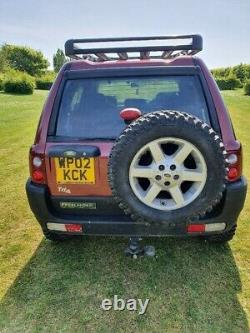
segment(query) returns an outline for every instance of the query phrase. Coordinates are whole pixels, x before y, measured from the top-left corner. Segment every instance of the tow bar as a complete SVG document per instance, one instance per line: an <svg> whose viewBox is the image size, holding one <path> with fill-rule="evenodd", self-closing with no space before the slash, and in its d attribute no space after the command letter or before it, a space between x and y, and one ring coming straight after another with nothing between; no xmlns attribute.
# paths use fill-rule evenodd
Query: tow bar
<svg viewBox="0 0 250 333"><path fill-rule="evenodd" d="M138 237L131 237L129 240L129 242L127 247L125 250L125 255L128 256L133 257L131 258L135 259L139 256L145 256L154 257L155 255L155 247L153 246L147 245L143 246L139 243L142 241L142 238Z"/></svg>

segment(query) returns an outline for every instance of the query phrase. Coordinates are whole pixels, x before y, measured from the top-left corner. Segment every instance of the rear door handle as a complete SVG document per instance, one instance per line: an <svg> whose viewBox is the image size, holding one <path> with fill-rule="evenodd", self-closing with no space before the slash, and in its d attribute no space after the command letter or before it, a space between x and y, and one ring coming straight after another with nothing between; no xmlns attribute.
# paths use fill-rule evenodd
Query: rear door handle
<svg viewBox="0 0 250 333"><path fill-rule="evenodd" d="M73 158L86 157L96 157L100 156L100 151L99 147L87 145L80 146L82 145L56 145L51 147L50 147L48 151L48 156L51 157L69 157Z"/></svg>

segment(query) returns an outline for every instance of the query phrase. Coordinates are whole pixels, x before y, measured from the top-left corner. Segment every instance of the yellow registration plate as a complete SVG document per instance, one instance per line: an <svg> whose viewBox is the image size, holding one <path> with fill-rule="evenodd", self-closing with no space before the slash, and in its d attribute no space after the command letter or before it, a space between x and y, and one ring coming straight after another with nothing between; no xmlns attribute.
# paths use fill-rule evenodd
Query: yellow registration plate
<svg viewBox="0 0 250 333"><path fill-rule="evenodd" d="M55 158L56 180L58 184L95 184L95 177L94 158L84 158L58 157L60 158Z"/></svg>

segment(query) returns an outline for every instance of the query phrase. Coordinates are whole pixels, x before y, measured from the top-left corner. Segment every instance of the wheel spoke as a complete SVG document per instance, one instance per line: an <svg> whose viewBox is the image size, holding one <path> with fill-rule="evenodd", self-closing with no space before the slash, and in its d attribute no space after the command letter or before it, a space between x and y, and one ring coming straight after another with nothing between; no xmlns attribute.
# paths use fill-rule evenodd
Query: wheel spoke
<svg viewBox="0 0 250 333"><path fill-rule="evenodd" d="M140 178L153 178L155 174L154 170L150 167L133 167L130 172L132 177Z"/></svg>
<svg viewBox="0 0 250 333"><path fill-rule="evenodd" d="M158 185L159 184L153 183L150 187L145 196L144 197L144 202L148 204L151 204L156 197L159 193L161 190L160 186Z"/></svg>
<svg viewBox="0 0 250 333"><path fill-rule="evenodd" d="M206 163L202 154L197 147L190 142L184 139L172 137L161 137L148 142L142 147L138 151L131 162L129 169L129 180L131 188L138 199L147 206L162 211L170 211L184 207L195 200L204 188L207 177L207 168ZM161 191L168 193L169 204L163 205L161 201ZM171 143L178 149L173 153L171 153L172 148ZM187 187L180 185L184 182L190 183Z"/></svg>
<svg viewBox="0 0 250 333"><path fill-rule="evenodd" d="M198 182L203 180L204 178L204 174L200 172L194 171L196 170L186 170L182 172L182 180L185 181L189 181Z"/></svg>
<svg viewBox="0 0 250 333"><path fill-rule="evenodd" d="M148 146L148 147L153 158L156 163L159 163L164 161L165 157L165 156L159 144L160 143L155 142L151 142Z"/></svg>
<svg viewBox="0 0 250 333"><path fill-rule="evenodd" d="M188 156L192 151L193 150L192 146L187 143L186 143L174 154L173 159L174 160L176 164L182 164Z"/></svg>
<svg viewBox="0 0 250 333"><path fill-rule="evenodd" d="M175 186L171 188L170 187L169 191L173 199L177 205L180 205L184 203L184 198L180 188L178 187L180 186Z"/></svg>

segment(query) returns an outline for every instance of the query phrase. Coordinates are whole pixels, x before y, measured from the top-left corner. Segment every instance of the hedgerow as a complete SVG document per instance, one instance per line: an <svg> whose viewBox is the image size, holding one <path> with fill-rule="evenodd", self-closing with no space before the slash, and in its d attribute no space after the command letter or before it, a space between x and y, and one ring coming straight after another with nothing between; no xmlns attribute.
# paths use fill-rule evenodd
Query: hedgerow
<svg viewBox="0 0 250 333"><path fill-rule="evenodd" d="M234 77L228 78L216 78L216 82L220 90L233 90L237 88L241 87L241 83L240 80Z"/></svg>

